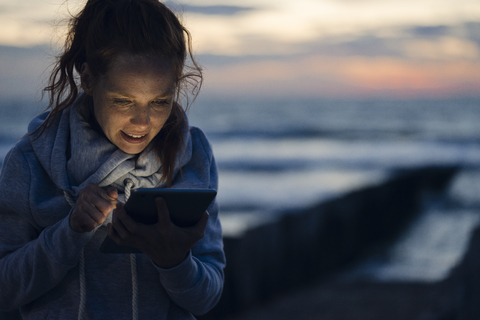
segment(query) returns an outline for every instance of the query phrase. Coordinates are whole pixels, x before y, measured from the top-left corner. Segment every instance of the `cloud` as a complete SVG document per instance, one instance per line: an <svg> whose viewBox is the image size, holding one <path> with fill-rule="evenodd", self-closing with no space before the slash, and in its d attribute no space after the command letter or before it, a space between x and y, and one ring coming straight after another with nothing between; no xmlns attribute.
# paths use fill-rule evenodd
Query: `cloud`
<svg viewBox="0 0 480 320"><path fill-rule="evenodd" d="M355 55L328 55L311 53L303 55L273 56L229 56L199 55L198 60L205 68L204 95L235 97L269 97L364 98L386 97L393 98L444 98L462 96L480 97L478 89L480 85L480 59L426 60L380 55L374 57ZM49 47L22 48L0 47L0 96L5 98L38 95L48 75L49 65L53 61Z"/></svg>
<svg viewBox="0 0 480 320"><path fill-rule="evenodd" d="M478 72L480 65L480 23L452 20L419 22L420 18L409 23L381 25L365 25L354 32L328 29L328 22L334 19L336 11L331 14L327 5L318 18L313 2L310 9L295 13L295 7L273 9L257 8L254 2L246 0L245 4L233 1L228 5L216 5L221 2L191 2L181 6L170 0L167 5L178 6L176 11L196 14L185 15L186 24L193 35L195 52L200 53L199 60L205 67L205 90L218 94L275 96L279 95L340 97L345 96L374 96L391 94L396 97L430 95L479 95L480 82ZM2 89L18 93L29 73L40 74L38 63L24 63L19 59L7 58L1 50L2 58L0 62L0 82ZM10 30L11 39L38 39L42 37L26 24L21 25L13 17L8 20L0 20L4 30ZM337 24L342 24L352 14L343 17Z"/></svg>
<svg viewBox="0 0 480 320"><path fill-rule="evenodd" d="M215 15L232 16L241 13L243 13L255 10L255 8L251 7L236 6L228 5L211 5L203 6L184 4L178 4L172 1L166 1L165 4L176 12L180 12L195 13L206 15Z"/></svg>
<svg viewBox="0 0 480 320"><path fill-rule="evenodd" d="M299 57L268 58L243 60L237 59L229 64L217 65L207 65L205 76L205 90L207 94L218 95L277 97L315 97L344 98L366 98L379 97L404 98L441 97L466 96L479 97L480 75L477 71L480 67L480 61L416 61L395 57L326 56L318 55L311 55Z"/></svg>
<svg viewBox="0 0 480 320"><path fill-rule="evenodd" d="M243 38L243 47L248 43L256 49L257 54L243 56L201 55L200 60L206 67L205 91L215 94L250 96L281 96L340 97L385 97L408 98L468 96L480 97L478 89L480 85L480 35L480 24L469 22L447 25L412 25L374 30L360 36L319 38L315 41L306 41L293 46L294 50L288 53L288 46L283 50L269 38Z"/></svg>
<svg viewBox="0 0 480 320"><path fill-rule="evenodd" d="M405 33L412 37L431 40L432 38L449 37L454 37L466 39L480 44L480 22L476 22L466 21L468 22L458 23L447 25L419 26L414 26L409 28L405 28Z"/></svg>
<svg viewBox="0 0 480 320"><path fill-rule="evenodd" d="M480 58L480 50L477 44L469 40L451 37L441 37L432 41L426 40L416 40L410 41L405 44L405 52L408 57L415 59L444 60L459 59L476 60Z"/></svg>
<svg viewBox="0 0 480 320"><path fill-rule="evenodd" d="M376 57L386 56L406 59L421 60L432 60L445 61L455 59L480 60L480 23L464 23L448 26L409 26L402 28L387 28L355 37L331 37L297 45L298 51L306 54L313 53L328 56L353 56Z"/></svg>
<svg viewBox="0 0 480 320"><path fill-rule="evenodd" d="M463 24L462 28L458 31L459 33L464 34L465 34L465 37L476 43L480 46L480 22L469 22L464 24Z"/></svg>
<svg viewBox="0 0 480 320"><path fill-rule="evenodd" d="M443 25L439 25L441 26L420 26L414 27L411 29L411 33L416 36L422 36L420 37L431 36L444 36L448 34L450 30L449 26Z"/></svg>

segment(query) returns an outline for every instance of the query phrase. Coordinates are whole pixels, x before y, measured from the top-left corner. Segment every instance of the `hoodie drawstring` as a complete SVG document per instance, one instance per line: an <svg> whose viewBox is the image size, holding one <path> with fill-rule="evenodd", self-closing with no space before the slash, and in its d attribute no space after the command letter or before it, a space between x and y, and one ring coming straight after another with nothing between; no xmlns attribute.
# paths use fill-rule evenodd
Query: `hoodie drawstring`
<svg viewBox="0 0 480 320"><path fill-rule="evenodd" d="M79 276L80 298L78 315L77 320L85 320L86 292L85 267L85 260L84 247L80 254L79 263ZM130 253L130 258L132 281L132 320L138 320L138 301L137 294L138 290L137 277L137 271L136 256L134 253ZM125 198L125 203L126 203L131 193L131 189L135 186L133 181L128 178L124 180L125 190L124 188ZM75 201L71 195L71 194L64 190L64 195L66 200L72 208L75 206Z"/></svg>
<svg viewBox="0 0 480 320"><path fill-rule="evenodd" d="M79 305L78 320L84 320L85 316L86 296L86 290L85 269L85 265L84 248L82 248L82 250L80 254L79 265L79 270L80 292L80 300Z"/></svg>
<svg viewBox="0 0 480 320"><path fill-rule="evenodd" d="M138 320L138 303L137 294L138 290L137 277L137 272L136 255L133 253L131 253L130 256L131 271L132 281L132 320ZM134 186L134 182L128 178L124 180L125 190L124 188L125 198L125 204L130 196L131 190Z"/></svg>

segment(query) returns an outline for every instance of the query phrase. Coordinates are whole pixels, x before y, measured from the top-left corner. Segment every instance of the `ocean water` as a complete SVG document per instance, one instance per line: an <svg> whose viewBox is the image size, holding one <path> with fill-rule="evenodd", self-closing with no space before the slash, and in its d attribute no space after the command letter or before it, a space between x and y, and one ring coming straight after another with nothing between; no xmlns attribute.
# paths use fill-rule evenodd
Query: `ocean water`
<svg viewBox="0 0 480 320"><path fill-rule="evenodd" d="M402 279L432 281L442 278L460 259L468 241L469 234L479 222L480 162L480 99L425 100L403 101L375 100L371 101L226 99L200 96L188 112L190 123L203 129L212 145L219 170L219 188L218 199L221 209L221 218L225 234L234 235L274 217L285 209L304 208L364 186L384 182L394 171L432 165L457 165L464 168L448 191L449 199L458 205L448 211L427 205L424 212L392 249L387 258L367 260L351 274L370 276L382 281ZM26 101L0 101L0 164L6 153L25 132L30 119L42 110L42 105Z"/></svg>
<svg viewBox="0 0 480 320"><path fill-rule="evenodd" d="M480 99L396 101L381 100L369 101L244 99L225 99L200 96L188 111L190 124L200 127L207 135L213 147L220 174L220 182L218 198L223 212L270 211L304 207L362 186L383 182L394 170L429 165L461 165L467 167L477 167L480 162ZM24 134L30 120L44 108L42 104L29 101L0 101L0 162L16 140Z"/></svg>
<svg viewBox="0 0 480 320"><path fill-rule="evenodd" d="M305 206L340 194L363 185L381 182L396 170L431 165L460 165L466 167L477 167L480 162L480 100L358 101L307 100L302 101L268 100L249 100L238 101L206 99L193 106L190 113L191 123L205 130L213 146L220 170L220 198L226 211L272 210Z"/></svg>
<svg viewBox="0 0 480 320"><path fill-rule="evenodd" d="M362 279L366 278L375 281L411 281L434 282L440 281L448 277L453 268L460 262L468 248L471 234L480 224L480 171L477 167L460 171L442 194L425 199L423 209L400 237L389 250L372 256L361 262L346 274L346 278Z"/></svg>

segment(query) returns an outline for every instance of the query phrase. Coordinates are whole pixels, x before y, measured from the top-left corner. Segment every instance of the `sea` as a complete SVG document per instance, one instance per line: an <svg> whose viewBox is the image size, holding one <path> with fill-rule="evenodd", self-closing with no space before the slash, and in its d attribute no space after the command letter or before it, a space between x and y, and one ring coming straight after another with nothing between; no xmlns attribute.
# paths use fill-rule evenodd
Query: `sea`
<svg viewBox="0 0 480 320"><path fill-rule="evenodd" d="M458 166L463 168L446 191L447 196L457 207L446 209L426 203L424 211L392 249L389 259L371 260L358 267L356 272L369 275L383 281L402 279L433 281L442 277L460 258L467 245L470 233L480 222L480 98L425 99L409 100L378 99L366 100L338 99L232 98L205 95L198 97L188 111L190 124L201 128L206 134L212 146L219 171L219 188L217 198L221 209L220 214L225 234L233 235L287 210L300 210L360 188L385 182L394 172L428 166ZM44 104L24 99L0 101L0 165L7 152L26 131L29 121L44 108Z"/></svg>

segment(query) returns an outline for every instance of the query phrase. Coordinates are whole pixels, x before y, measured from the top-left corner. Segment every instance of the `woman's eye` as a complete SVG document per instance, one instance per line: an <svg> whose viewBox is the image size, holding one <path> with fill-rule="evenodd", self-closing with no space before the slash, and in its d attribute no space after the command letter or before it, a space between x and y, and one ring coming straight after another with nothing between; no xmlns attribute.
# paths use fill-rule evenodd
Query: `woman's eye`
<svg viewBox="0 0 480 320"><path fill-rule="evenodd" d="M152 102L154 105L161 106L169 105L169 101L165 99L166 100L155 100Z"/></svg>
<svg viewBox="0 0 480 320"><path fill-rule="evenodd" d="M114 103L117 104L126 105L124 104L129 104L131 101L127 99L114 99Z"/></svg>

